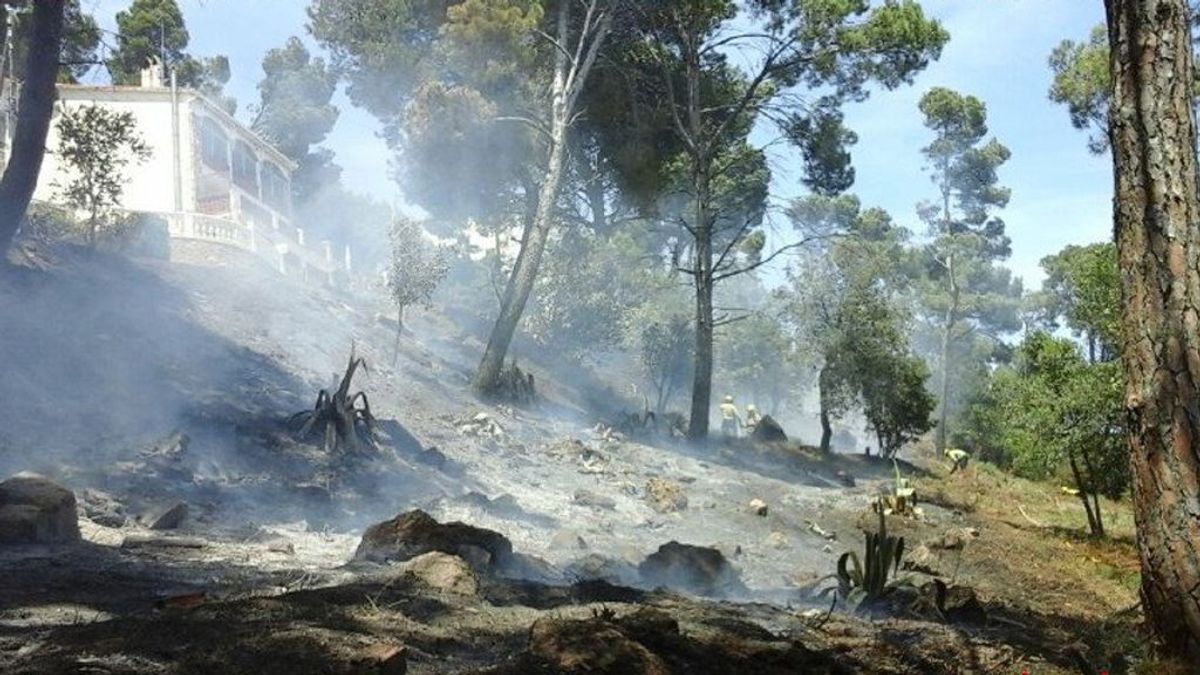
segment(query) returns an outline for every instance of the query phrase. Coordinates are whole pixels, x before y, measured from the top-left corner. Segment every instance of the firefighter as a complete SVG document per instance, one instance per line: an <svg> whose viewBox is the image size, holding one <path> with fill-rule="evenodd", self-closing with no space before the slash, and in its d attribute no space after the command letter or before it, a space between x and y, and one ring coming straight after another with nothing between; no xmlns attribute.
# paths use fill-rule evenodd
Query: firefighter
<svg viewBox="0 0 1200 675"><path fill-rule="evenodd" d="M947 448L944 453L947 459L954 463L950 472L952 474L961 469L965 470L969 459L969 454L961 449Z"/></svg>
<svg viewBox="0 0 1200 675"><path fill-rule="evenodd" d="M737 438L739 426L743 423L732 396L726 394L719 408L721 416L721 431L723 436L730 438Z"/></svg>
<svg viewBox="0 0 1200 675"><path fill-rule="evenodd" d="M747 404L746 409L746 413L745 428L748 434L752 434L755 429L760 422L762 418L755 404Z"/></svg>

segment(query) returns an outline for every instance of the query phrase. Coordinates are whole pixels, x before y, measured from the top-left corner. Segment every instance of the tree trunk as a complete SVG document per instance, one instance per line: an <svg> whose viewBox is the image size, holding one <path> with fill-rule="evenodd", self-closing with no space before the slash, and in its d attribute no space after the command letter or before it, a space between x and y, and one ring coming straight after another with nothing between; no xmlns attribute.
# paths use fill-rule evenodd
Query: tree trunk
<svg viewBox="0 0 1200 675"><path fill-rule="evenodd" d="M568 63L561 51L556 57L551 106L550 144L545 173L539 189L536 214L525 229L517 258L507 284L499 314L492 330L474 381L475 391L485 395L494 392L498 385L505 358L538 274L540 263L553 223L553 212L560 187L566 154L566 139L568 127L567 93ZM569 3L561 3L559 11L558 39L564 44L567 35Z"/></svg>
<svg viewBox="0 0 1200 675"><path fill-rule="evenodd" d="M394 367L398 361L398 357L401 345L401 341L404 325L404 312L405 308L402 304L397 306L397 327L396 331L391 365Z"/></svg>
<svg viewBox="0 0 1200 675"><path fill-rule="evenodd" d="M63 26L64 0L40 0L34 4L29 39L29 52L19 104L18 115L8 164L0 181L0 261L8 250L24 217L36 186L45 151L45 145L52 115Z"/></svg>
<svg viewBox="0 0 1200 675"><path fill-rule="evenodd" d="M826 369L823 367L819 374L818 379L819 415L821 427L821 435L819 444L819 448L822 453L829 453L831 449L832 430L829 409L828 375Z"/></svg>
<svg viewBox="0 0 1200 675"><path fill-rule="evenodd" d="M953 347L952 335L957 318L959 297L959 291L954 275L954 255L951 251L947 264L950 302L946 312L941 348L941 374L940 381L941 395L938 427L936 437L936 450L941 456L947 447L948 425L948 411L951 391L950 376Z"/></svg>
<svg viewBox="0 0 1200 675"><path fill-rule="evenodd" d="M708 435L714 353L713 290L712 227L710 209L710 176L708 150L703 146L704 129L701 105L701 60L694 37L686 43L687 106L688 126L694 145L692 151L692 177L694 196L694 221L692 225L695 243L693 271L696 294L696 325L693 382L688 437L693 440L704 440Z"/></svg>
<svg viewBox="0 0 1200 675"><path fill-rule="evenodd" d="M1092 510L1095 520L1095 527L1092 533L1099 537L1104 537L1105 533L1101 509L1099 489L1097 483L1097 472L1091 458L1089 451L1085 447L1081 449L1081 455L1085 469L1087 473L1087 493L1091 494L1092 506Z"/></svg>
<svg viewBox="0 0 1200 675"><path fill-rule="evenodd" d="M1073 479L1080 499L1085 510L1089 528L1089 532L1093 535L1097 535L1099 528L1088 497L1088 484L1083 478L1080 471L1073 451L1068 450L1068 455L1069 465L1072 472Z"/></svg>
<svg viewBox="0 0 1200 675"><path fill-rule="evenodd" d="M1115 173L1114 215L1122 284L1122 359L1126 378L1125 401L1131 458L1133 500L1141 568L1143 606L1165 653L1195 663L1200 662L1200 411L1197 401L1200 372L1200 214L1195 146L1196 126L1193 109L1194 63L1187 0L1106 0L1113 91L1110 118L1110 137Z"/></svg>
<svg viewBox="0 0 1200 675"><path fill-rule="evenodd" d="M586 79L611 26L611 14L600 11L598 0L593 0L587 7L587 17L579 35L575 57L571 59L560 49L556 50L551 102L547 164L539 190L535 217L525 229L519 252L502 300L499 314L492 330L473 384L477 393L486 395L495 391L499 383L504 360L536 280L542 256L553 225L553 218L567 155L567 136L574 113L576 97ZM557 34L559 46L569 45L571 3L559 3Z"/></svg>

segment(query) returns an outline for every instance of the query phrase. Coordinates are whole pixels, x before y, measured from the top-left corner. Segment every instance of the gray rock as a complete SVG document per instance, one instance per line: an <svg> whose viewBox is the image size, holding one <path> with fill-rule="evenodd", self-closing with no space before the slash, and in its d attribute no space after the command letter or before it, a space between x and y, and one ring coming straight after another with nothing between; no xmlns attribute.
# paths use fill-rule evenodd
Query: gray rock
<svg viewBox="0 0 1200 675"><path fill-rule="evenodd" d="M77 506L73 492L44 477L29 473L20 473L0 483L0 544L49 544L72 543L80 541Z"/></svg>
<svg viewBox="0 0 1200 675"><path fill-rule="evenodd" d="M152 511L142 516L141 521L153 530L171 530L178 529L188 517L189 511L188 505L183 502L177 502L167 507Z"/></svg>
<svg viewBox="0 0 1200 675"><path fill-rule="evenodd" d="M127 517L123 505L114 497L110 494L102 491L91 489L85 489L82 493L80 507L84 516L95 523L106 527L117 528L123 527L127 521Z"/></svg>
<svg viewBox="0 0 1200 675"><path fill-rule="evenodd" d="M575 491L573 499L574 503L579 505L611 510L616 508L616 501L610 498L585 489Z"/></svg>

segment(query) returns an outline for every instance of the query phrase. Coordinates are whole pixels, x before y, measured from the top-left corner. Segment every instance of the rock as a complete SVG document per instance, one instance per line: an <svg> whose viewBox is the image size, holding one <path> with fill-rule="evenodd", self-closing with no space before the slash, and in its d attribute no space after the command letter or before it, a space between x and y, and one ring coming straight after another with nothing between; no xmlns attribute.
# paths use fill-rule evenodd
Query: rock
<svg viewBox="0 0 1200 675"><path fill-rule="evenodd" d="M123 505L111 495L102 491L91 489L86 489L81 493L80 507L84 516L95 523L106 527L117 528L123 527L127 521Z"/></svg>
<svg viewBox="0 0 1200 675"><path fill-rule="evenodd" d="M536 621L530 630L529 653L532 658L553 672L567 674L612 675L669 675L670 670L665 662L640 643L632 639L616 625L598 619L588 620L568 620L546 617Z"/></svg>
<svg viewBox="0 0 1200 675"><path fill-rule="evenodd" d="M789 543L787 537L781 531L772 531L766 539L767 545L773 548L781 550L789 547Z"/></svg>
<svg viewBox="0 0 1200 675"><path fill-rule="evenodd" d="M968 542L979 536L979 530L972 527L965 527L950 530L946 532L939 538L924 542L924 546L932 550L960 550L966 546Z"/></svg>
<svg viewBox="0 0 1200 675"><path fill-rule="evenodd" d="M354 559L380 562L405 561L431 551L437 551L458 556L469 562L478 569L503 567L512 561L513 551L510 541L499 533L458 522L441 524L422 510L412 510L387 521L373 525L366 530L355 553Z"/></svg>
<svg viewBox="0 0 1200 675"><path fill-rule="evenodd" d="M646 558L637 568L644 583L653 586L663 586L683 590L704 596L721 597L744 589L737 573L718 549L701 547L670 541Z"/></svg>
<svg viewBox="0 0 1200 675"><path fill-rule="evenodd" d="M630 586L636 584L639 580L638 570L635 566L623 560L617 560L598 554L593 553L571 563L565 568L566 576L581 580L601 580L617 586Z"/></svg>
<svg viewBox="0 0 1200 675"><path fill-rule="evenodd" d="M749 504L750 511L754 514L761 517L766 517L769 511L768 506L763 500L756 498L750 501Z"/></svg>
<svg viewBox="0 0 1200 675"><path fill-rule="evenodd" d="M371 645L364 649L363 655L355 664L354 672L375 675L407 675L407 647L381 643Z"/></svg>
<svg viewBox="0 0 1200 675"><path fill-rule="evenodd" d="M187 434L180 432L174 432L140 453L146 462L147 466L161 478L184 482L192 482L195 474L189 464L189 452L190 438Z"/></svg>
<svg viewBox="0 0 1200 675"><path fill-rule="evenodd" d="M151 530L171 530L178 529L188 517L189 511L188 505L183 502L177 502L168 507L146 513L139 519Z"/></svg>
<svg viewBox="0 0 1200 675"><path fill-rule="evenodd" d="M432 551L411 559L403 565L404 573L413 575L429 586L440 591L462 595L475 595L478 591L478 582L470 566L460 557L436 551Z"/></svg>
<svg viewBox="0 0 1200 675"><path fill-rule="evenodd" d="M0 544L57 544L78 542L81 538L78 523L78 514L76 500L73 492L46 478L32 473L20 473L0 483Z"/></svg>
<svg viewBox="0 0 1200 675"><path fill-rule="evenodd" d="M720 551L727 559L735 559L739 557L743 554L743 550L740 544L717 543L713 547Z"/></svg>
<svg viewBox="0 0 1200 675"><path fill-rule="evenodd" d="M610 510L615 509L616 504L615 500L584 489L580 489L575 492L573 500L575 504Z"/></svg>
<svg viewBox="0 0 1200 675"><path fill-rule="evenodd" d="M419 452L416 458L418 462L437 469L441 469L445 467L449 461L446 455L436 447L430 447Z"/></svg>
<svg viewBox="0 0 1200 675"><path fill-rule="evenodd" d="M763 415L755 427L751 437L753 441L766 443L781 442L788 442L788 437L780 424L769 415Z"/></svg>
<svg viewBox="0 0 1200 675"><path fill-rule="evenodd" d="M976 623L983 623L987 621L987 614L972 588L964 586L943 586L944 592L941 599L941 609L947 619L953 622ZM936 600L939 591L936 584L931 583L922 588L923 593L932 592Z"/></svg>
<svg viewBox="0 0 1200 675"><path fill-rule="evenodd" d="M570 530L561 530L554 535L549 544L550 551L562 551L585 550L589 547L586 541L578 534Z"/></svg>
<svg viewBox="0 0 1200 675"><path fill-rule="evenodd" d="M688 498L679 484L660 478L651 478L647 483L645 488L646 498L651 507L660 513L671 513L686 510L688 505Z"/></svg>

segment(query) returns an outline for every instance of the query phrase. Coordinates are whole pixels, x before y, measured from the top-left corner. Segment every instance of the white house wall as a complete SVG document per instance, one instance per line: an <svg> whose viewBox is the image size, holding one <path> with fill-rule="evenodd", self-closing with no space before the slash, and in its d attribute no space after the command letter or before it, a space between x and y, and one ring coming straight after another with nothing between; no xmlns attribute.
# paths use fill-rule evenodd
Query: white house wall
<svg viewBox="0 0 1200 675"><path fill-rule="evenodd" d="M57 102L47 142L47 150L34 198L46 201L61 201L57 197L62 189L55 185L69 179L70 173L57 152L59 140L57 124L63 105L72 110L97 103L112 111L132 113L136 121L138 132L151 150L151 156L143 163L132 162L125 169L127 179L121 205L129 210L167 212L175 211L173 186L171 104L169 100L93 99L72 94L70 98L63 97ZM181 143L181 148L191 144Z"/></svg>

